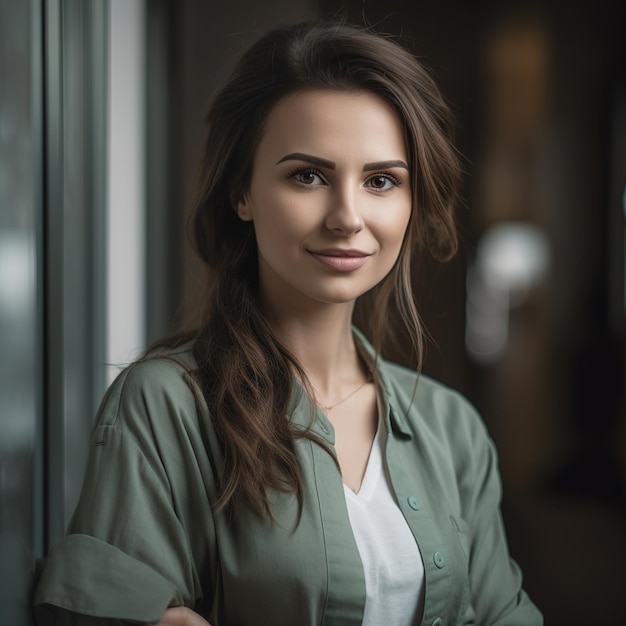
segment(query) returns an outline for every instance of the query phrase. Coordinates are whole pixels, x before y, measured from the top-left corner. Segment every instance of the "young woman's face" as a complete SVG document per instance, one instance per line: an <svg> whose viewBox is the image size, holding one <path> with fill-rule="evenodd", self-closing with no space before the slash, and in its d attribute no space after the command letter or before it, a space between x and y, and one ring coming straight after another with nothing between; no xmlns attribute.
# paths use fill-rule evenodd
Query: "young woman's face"
<svg viewBox="0 0 626 626"><path fill-rule="evenodd" d="M392 268L398 256L408 223L412 204L410 178L403 129L399 116L384 100L371 93L310 90L291 94L278 102L267 118L263 135L254 157L250 190L236 206L240 219L253 221L258 245L260 286L262 303L280 309L324 303L350 303L381 281Z"/></svg>

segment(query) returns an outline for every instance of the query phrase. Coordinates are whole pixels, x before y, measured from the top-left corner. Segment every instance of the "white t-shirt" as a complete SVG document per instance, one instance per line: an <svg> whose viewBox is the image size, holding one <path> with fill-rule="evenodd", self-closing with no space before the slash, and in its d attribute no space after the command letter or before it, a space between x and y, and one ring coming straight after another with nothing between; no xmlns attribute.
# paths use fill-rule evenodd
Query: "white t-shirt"
<svg viewBox="0 0 626 626"><path fill-rule="evenodd" d="M384 465L384 449L386 442L386 432L380 421L361 486L357 495L344 484L344 489L350 521L361 559L365 576L366 592L363 626L411 626L415 621L416 614L421 616L424 602L424 567L416 541L391 491L388 474Z"/></svg>

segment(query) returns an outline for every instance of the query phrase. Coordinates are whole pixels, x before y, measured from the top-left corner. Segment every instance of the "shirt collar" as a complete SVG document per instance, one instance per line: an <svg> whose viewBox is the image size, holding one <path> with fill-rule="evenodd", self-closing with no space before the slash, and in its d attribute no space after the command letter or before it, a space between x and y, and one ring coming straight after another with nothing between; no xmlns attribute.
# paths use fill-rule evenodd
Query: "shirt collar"
<svg viewBox="0 0 626 626"><path fill-rule="evenodd" d="M360 330L353 326L353 334L356 340L357 346L362 356L370 367L376 372L380 388L383 394L383 400L386 407L386 422L387 430L408 439L412 438L412 433L408 425L406 415L408 407L402 407L399 402L389 365L385 359L378 353Z"/></svg>

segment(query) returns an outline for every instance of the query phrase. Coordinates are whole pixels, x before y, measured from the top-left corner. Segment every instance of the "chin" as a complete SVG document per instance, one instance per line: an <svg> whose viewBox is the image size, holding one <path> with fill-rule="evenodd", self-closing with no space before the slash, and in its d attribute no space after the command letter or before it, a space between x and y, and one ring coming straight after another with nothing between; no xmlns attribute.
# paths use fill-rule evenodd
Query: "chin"
<svg viewBox="0 0 626 626"><path fill-rule="evenodd" d="M319 302L327 304L343 304L354 303L358 298L371 289L371 287L364 290L338 290L333 292L319 293L313 295L314 299L318 300Z"/></svg>

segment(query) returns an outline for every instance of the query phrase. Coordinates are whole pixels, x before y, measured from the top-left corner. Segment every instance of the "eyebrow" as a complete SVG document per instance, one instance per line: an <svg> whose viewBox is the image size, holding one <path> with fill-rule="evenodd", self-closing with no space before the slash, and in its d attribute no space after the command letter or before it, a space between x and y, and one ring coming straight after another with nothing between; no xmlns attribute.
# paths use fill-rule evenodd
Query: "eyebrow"
<svg viewBox="0 0 626 626"><path fill-rule="evenodd" d="M286 161L295 160L307 162L311 164L333 170L336 168L336 164L333 162L323 158L315 156L302 153L290 153L281 158L276 164L277 165Z"/></svg>
<svg viewBox="0 0 626 626"><path fill-rule="evenodd" d="M363 166L363 171L382 170L382 169L399 168L409 169L407 164L401 160L389 160L377 162L368 163Z"/></svg>
<svg viewBox="0 0 626 626"><path fill-rule="evenodd" d="M332 161L315 156L302 153L290 153L281 158L276 164L277 165L286 161L295 160L302 161L325 168L333 170L336 168L336 164ZM403 160L389 160L385 161L375 162L364 164L363 171L370 171L394 168L403 168L408 170L408 166Z"/></svg>

